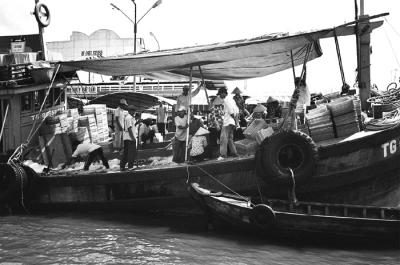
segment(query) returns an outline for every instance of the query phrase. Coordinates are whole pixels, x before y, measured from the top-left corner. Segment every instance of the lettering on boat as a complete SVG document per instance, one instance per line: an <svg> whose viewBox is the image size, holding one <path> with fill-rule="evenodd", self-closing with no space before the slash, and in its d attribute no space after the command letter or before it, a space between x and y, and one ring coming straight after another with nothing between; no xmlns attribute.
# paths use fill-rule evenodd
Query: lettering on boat
<svg viewBox="0 0 400 265"><path fill-rule="evenodd" d="M40 117L39 114L31 115L32 120L39 119L37 118L42 119L48 116L56 115L59 110L64 110L64 107L62 106L59 108L55 108L57 109L50 110L46 112L40 113Z"/></svg>
<svg viewBox="0 0 400 265"><path fill-rule="evenodd" d="M399 140L394 139L392 140L381 145L381 146L383 150L383 156L384 158L388 156L389 155L395 154L398 151L399 147L398 149Z"/></svg>

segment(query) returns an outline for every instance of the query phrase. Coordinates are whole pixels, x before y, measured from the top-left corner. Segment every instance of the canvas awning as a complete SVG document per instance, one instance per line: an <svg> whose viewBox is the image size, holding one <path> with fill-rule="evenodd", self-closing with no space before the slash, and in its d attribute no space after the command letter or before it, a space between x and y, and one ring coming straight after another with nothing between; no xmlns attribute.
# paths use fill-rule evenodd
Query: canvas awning
<svg viewBox="0 0 400 265"><path fill-rule="evenodd" d="M89 60L67 61L60 62L63 71L70 70L82 70L107 75L134 75L161 76L165 79L170 75L175 81L179 76L190 77L190 67L193 67L192 76L199 79L203 76L206 80L233 80L246 79L264 76L292 68L291 56L292 52L295 66L303 63L308 44L312 45L308 60L312 60L322 55L319 43L320 39L333 36L333 28L328 29L290 35L284 34L265 35L256 38L199 46L167 50L120 57L101 58ZM336 28L337 37L354 34L355 30L354 26L344 26ZM370 23L372 29L380 26L384 22L380 21ZM201 67L202 76L199 67Z"/></svg>

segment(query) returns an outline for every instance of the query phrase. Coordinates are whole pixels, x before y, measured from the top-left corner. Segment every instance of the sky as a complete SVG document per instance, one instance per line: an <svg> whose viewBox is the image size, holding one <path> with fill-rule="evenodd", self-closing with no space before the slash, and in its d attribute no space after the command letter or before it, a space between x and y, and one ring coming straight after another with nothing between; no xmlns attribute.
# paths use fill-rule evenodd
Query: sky
<svg viewBox="0 0 400 265"><path fill-rule="evenodd" d="M287 32L292 33L332 27L355 20L354 0L201 0L163 0L161 5L149 12L138 24L138 37L144 38L147 50L157 50L157 41L150 35L151 31L156 37L162 49L190 46L254 37L276 32ZM51 23L45 30L45 41L57 41L68 40L73 30L89 34L99 29L111 29L121 37L133 37L133 24L119 12L111 8L110 3L115 4L129 16L134 19L134 6L131 0L41 0L49 7L51 14ZM389 16L385 17L383 26L373 32L371 39L372 50L371 59L371 80L382 90L400 74L400 0L365 0L365 13L371 15L389 12ZM327 93L339 91L341 87L340 73L333 39L321 41L323 56L307 64L307 81L311 92L322 92ZM32 34L38 32L34 16L30 14L34 7L35 0L0 0L0 35ZM293 89L293 79L291 70L271 76L244 81L228 82L228 86L231 90L236 86L247 89L249 94L280 95L286 94L290 95ZM355 79L356 59L355 37L344 37L339 40L346 81L352 87ZM137 20L151 7L156 0L137 0ZM301 69L297 67L296 72L300 74Z"/></svg>

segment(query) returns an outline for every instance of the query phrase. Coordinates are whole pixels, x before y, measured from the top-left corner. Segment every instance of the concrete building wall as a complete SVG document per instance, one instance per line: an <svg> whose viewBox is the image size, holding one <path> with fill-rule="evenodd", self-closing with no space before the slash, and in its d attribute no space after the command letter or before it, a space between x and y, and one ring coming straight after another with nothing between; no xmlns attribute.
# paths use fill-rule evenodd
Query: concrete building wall
<svg viewBox="0 0 400 265"><path fill-rule="evenodd" d="M49 59L60 60L60 59L67 60L85 59L91 57L104 57L122 55L130 53L133 53L134 47L134 42L133 38L120 38L114 31L106 29L100 29L89 35L76 31L72 32L69 41L63 41L47 42L47 47L49 55ZM137 40L137 48L138 52L142 51L141 40L139 37Z"/></svg>

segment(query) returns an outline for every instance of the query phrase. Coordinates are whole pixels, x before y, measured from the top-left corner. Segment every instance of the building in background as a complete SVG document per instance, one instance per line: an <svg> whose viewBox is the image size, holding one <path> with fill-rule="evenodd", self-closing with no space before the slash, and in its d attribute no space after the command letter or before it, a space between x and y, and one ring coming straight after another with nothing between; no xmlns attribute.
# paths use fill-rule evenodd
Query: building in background
<svg viewBox="0 0 400 265"><path fill-rule="evenodd" d="M72 32L69 41L60 41L46 42L50 60L76 60L97 57L105 57L129 54L129 53L133 54L134 46L134 38L120 38L114 31L106 29L99 29L89 35L76 31ZM137 41L138 53L143 52L145 48L143 39L138 37Z"/></svg>

